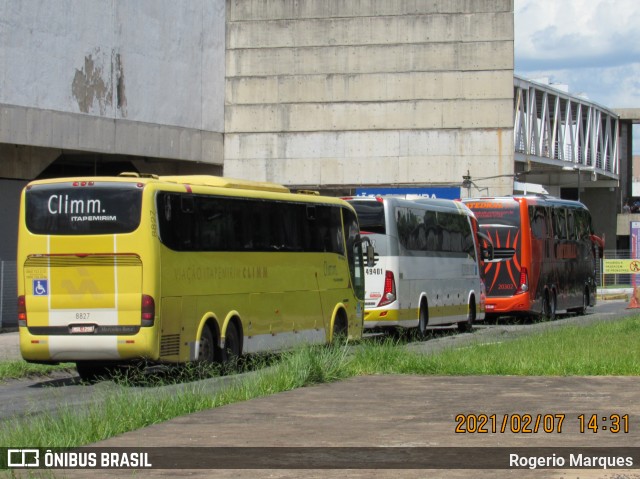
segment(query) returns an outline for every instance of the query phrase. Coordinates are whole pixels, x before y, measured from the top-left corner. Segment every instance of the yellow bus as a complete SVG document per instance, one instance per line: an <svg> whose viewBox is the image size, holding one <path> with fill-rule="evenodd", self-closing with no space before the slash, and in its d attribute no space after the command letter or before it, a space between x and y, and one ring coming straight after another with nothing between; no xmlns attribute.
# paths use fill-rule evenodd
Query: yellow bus
<svg viewBox="0 0 640 479"><path fill-rule="evenodd" d="M92 378L118 366L143 360L162 363L182 363L192 361L229 362L244 354L280 350L302 343L327 343L340 334L352 339L361 338L363 327L364 271L363 249L356 213L347 202L306 192L294 193L281 185L202 175L184 176L159 176L125 173L115 177L67 178L33 181L22 191L18 246L18 316L21 354L27 362L50 364L74 361L81 378Z"/></svg>

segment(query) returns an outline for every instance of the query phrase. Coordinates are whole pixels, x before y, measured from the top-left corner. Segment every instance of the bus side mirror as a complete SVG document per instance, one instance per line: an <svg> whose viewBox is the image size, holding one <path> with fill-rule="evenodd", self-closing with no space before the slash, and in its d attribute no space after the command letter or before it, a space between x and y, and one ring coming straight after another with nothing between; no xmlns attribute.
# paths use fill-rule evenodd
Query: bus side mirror
<svg viewBox="0 0 640 479"><path fill-rule="evenodd" d="M479 240L480 248L480 253L482 260L486 261L490 261L494 259L494 247L492 242L490 238L484 233L478 231L477 235Z"/></svg>
<svg viewBox="0 0 640 479"><path fill-rule="evenodd" d="M359 241L361 244L365 244L364 250L365 262L366 267L372 268L371 267L375 266L375 250L372 243L370 238L366 237L360 237Z"/></svg>
<svg viewBox="0 0 640 479"><path fill-rule="evenodd" d="M366 246L366 259L367 257L366 263L367 267L372 268L375 264L375 251L373 246L369 240Z"/></svg>

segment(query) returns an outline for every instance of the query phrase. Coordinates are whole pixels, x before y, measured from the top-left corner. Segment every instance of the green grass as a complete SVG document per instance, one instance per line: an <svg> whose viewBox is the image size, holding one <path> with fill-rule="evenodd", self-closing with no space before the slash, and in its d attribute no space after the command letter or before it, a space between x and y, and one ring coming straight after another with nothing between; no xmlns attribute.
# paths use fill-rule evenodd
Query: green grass
<svg viewBox="0 0 640 479"><path fill-rule="evenodd" d="M386 374L453 375L554 375L558 376L621 375L640 375L640 361L635 353L636 345L640 343L640 317L613 322L600 323L590 326L566 326L555 330L497 344L475 344L459 349L450 349L434 354L421 354L410 351L392 339L362 342L355 347L348 345L300 348L266 360L264 365L251 363L251 374L227 376L228 384L213 392L202 382L188 382L193 376L182 377L179 384L166 388L135 388L124 380L115 392L107 393L101 406L82 410L63 406L57 414L43 414L28 418L5 421L0 430L0 446L23 447L74 447L88 444L189 413L311 385L331 382L359 375ZM158 379L164 383L171 382L172 375Z"/></svg>
<svg viewBox="0 0 640 479"><path fill-rule="evenodd" d="M635 346L640 340L640 318L635 317L621 321L596 323L590 326L566 326L550 331L530 335L516 340L495 344L476 344L464 349L450 349L438 354L415 358L393 351L386 358L372 359L369 363L373 368L365 373L406 373L448 375L506 375L571 376L608 375L640 375L640 361Z"/></svg>
<svg viewBox="0 0 640 479"><path fill-rule="evenodd" d="M66 371L73 370L76 365L68 363L54 366L33 364L21 360L19 361L4 361L0 362L0 381L12 379L18 379L28 377L32 377L47 376L57 371Z"/></svg>

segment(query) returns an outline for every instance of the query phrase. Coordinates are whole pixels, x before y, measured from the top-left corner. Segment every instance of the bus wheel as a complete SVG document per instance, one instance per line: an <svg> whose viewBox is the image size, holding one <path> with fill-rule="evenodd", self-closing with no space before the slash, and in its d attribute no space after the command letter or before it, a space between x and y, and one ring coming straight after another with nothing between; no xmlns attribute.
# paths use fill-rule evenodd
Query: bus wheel
<svg viewBox="0 0 640 479"><path fill-rule="evenodd" d="M335 317L332 334L332 343L338 343L346 342L348 334L348 324L346 320L343 315L339 314Z"/></svg>
<svg viewBox="0 0 640 479"><path fill-rule="evenodd" d="M236 368L241 354L241 350L240 337L237 328L233 322L229 322L225 335L224 347L222 351L222 363L224 367L232 369Z"/></svg>
<svg viewBox="0 0 640 479"><path fill-rule="evenodd" d="M213 335L210 328L206 324L202 331L199 343L198 362L208 363L210 364L214 362L215 356L215 345Z"/></svg>
<svg viewBox="0 0 640 479"><path fill-rule="evenodd" d="M585 288L583 292L583 297L581 309L580 307L577 314L582 315L586 314L587 309L589 305L589 293L587 288Z"/></svg>
<svg viewBox="0 0 640 479"><path fill-rule="evenodd" d="M420 307L419 314L418 332L418 336L422 339L426 338L427 333L428 317L428 309L427 304L423 302Z"/></svg>
<svg viewBox="0 0 640 479"><path fill-rule="evenodd" d="M545 292L543 303L542 314L542 319L547 321L551 321L555 319L556 315L556 307L555 294L549 290Z"/></svg>
<svg viewBox="0 0 640 479"><path fill-rule="evenodd" d="M471 301L469 308L468 316L466 321L460 322L457 325L459 332L470 332L472 331L476 316L476 312L475 301Z"/></svg>

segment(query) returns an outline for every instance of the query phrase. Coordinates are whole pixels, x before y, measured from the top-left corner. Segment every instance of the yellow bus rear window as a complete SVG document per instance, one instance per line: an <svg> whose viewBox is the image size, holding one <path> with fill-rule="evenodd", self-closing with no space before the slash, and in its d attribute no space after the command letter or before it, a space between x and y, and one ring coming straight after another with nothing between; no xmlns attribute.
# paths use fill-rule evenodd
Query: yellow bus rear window
<svg viewBox="0 0 640 479"><path fill-rule="evenodd" d="M134 183L116 183L72 182L30 186L27 190L25 197L26 226L33 234L66 235L88 235L126 233L134 231L140 223L142 188Z"/></svg>

